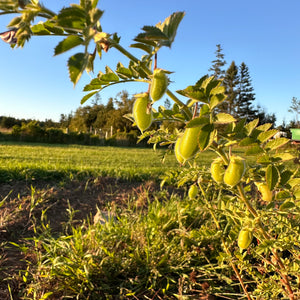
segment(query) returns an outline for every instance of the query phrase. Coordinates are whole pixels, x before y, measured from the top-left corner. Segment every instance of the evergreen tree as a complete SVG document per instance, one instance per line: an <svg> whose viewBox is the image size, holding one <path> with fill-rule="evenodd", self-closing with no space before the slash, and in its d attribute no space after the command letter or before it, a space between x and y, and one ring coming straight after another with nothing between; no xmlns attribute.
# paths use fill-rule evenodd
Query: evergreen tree
<svg viewBox="0 0 300 300"><path fill-rule="evenodd" d="M219 79L223 79L225 74L225 70L222 69L226 63L226 62L224 59L224 55L222 52L223 49L222 49L220 44L217 44L217 50L215 51L216 57L216 59L212 61L213 65L212 66L208 71L212 72L212 75L216 77L215 78Z"/></svg>
<svg viewBox="0 0 300 300"><path fill-rule="evenodd" d="M258 110L253 107L253 101L255 101L255 95L254 90L251 83L251 79L247 65L243 62L242 62L239 68L239 88L236 105L236 114L235 116L239 118L247 118L248 121L250 121L256 118L257 118Z"/></svg>
<svg viewBox="0 0 300 300"><path fill-rule="evenodd" d="M237 96L238 95L239 81L238 68L233 60L229 68L227 69L223 82L226 88L226 93L227 97L226 99L220 107L221 112L222 111L231 114L235 115Z"/></svg>

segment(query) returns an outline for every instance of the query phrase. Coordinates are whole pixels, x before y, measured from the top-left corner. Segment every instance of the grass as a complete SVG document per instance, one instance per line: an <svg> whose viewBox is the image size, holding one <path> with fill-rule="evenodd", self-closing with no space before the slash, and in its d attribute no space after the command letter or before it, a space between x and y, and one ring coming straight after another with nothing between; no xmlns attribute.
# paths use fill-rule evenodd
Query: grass
<svg viewBox="0 0 300 300"><path fill-rule="evenodd" d="M43 300L81 299L88 300L111 299L211 299L246 299L230 266L233 261L242 269L251 269L250 258L241 256L236 243L240 225L237 218L225 220L222 207L227 207L228 213L232 210L235 216L245 216L244 206L238 201L231 201L231 196L227 194L222 195L211 181L207 180L201 197L197 196L192 202L187 196L186 190L168 186L167 180L164 189L160 189L158 178L167 172L177 180L181 180L189 185L202 170L190 169L180 168L173 155L167 156L163 164L160 159L164 154L164 150L107 147L24 144L3 143L0 147L0 196L0 295L1 300L19 299ZM198 155L197 160L201 166L209 167L214 155L210 151ZM220 243L223 228L228 233L229 253L224 253ZM266 211L266 218L276 226L277 214ZM276 299L279 294L272 288L270 279L270 299ZM255 286L252 278L244 276L245 283L250 287ZM262 292L267 288L261 286Z"/></svg>
<svg viewBox="0 0 300 300"><path fill-rule="evenodd" d="M133 148L103 147L62 145L60 146L32 144L18 144L2 143L0 147L0 182L7 182L11 180L46 180L71 178L86 178L92 176L110 176L129 180L157 178L167 170L174 169L178 169L178 164L175 159L174 155L169 155L162 164L161 159L165 151L160 149L156 151L146 148ZM210 160L211 154L206 154L200 158L206 165Z"/></svg>

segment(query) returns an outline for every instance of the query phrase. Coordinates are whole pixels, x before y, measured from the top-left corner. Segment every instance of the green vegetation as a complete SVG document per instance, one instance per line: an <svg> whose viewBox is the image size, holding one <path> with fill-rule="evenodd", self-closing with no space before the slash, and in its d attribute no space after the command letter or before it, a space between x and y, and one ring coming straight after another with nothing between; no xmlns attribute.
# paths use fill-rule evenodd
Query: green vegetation
<svg viewBox="0 0 300 300"><path fill-rule="evenodd" d="M299 258L300 240L300 179L298 175L299 149L291 152L290 139L276 136L278 132L271 123L262 122L258 118L249 120L248 104L254 100L247 65L242 65L239 97L235 98L235 86L230 91L223 80L221 48L218 44L217 57L214 67L215 76L204 75L196 83L174 93L169 88L169 78L158 84L160 95L165 93L174 104L154 109L150 93L140 115L129 113L125 117L133 122L144 121L146 112L157 126L147 131L142 131L148 126L142 126L140 139L154 144L154 149L164 146L154 158L149 149L79 148L80 159L72 147L42 148L36 145L37 151L22 149L15 157L3 146L6 165L3 171L10 180L18 177L22 193L16 193L17 185L1 200L1 231L7 235L1 242L6 247L1 255L2 267L1 272L7 295L18 295L24 299L198 299L282 299L297 300L300 296ZM126 82L149 83L148 94L155 79L158 53L162 47L171 47L184 12L176 12L154 26L144 26L131 46L145 52L140 60L123 47L117 34L104 33L99 21L103 12L97 8L97 0L85 0L62 10L57 14L48 10L36 0L18 1L9 0L0 6L5 13L20 13L12 22L17 27L9 32L12 43L22 46L33 35L60 35L64 38L55 49L55 55L60 54L80 45L84 46L83 52L72 55L68 61L70 79L75 85L85 70L92 70L96 55L114 48L130 61L127 68L119 61L114 71L108 66L85 86L86 95L82 98L82 104L108 86ZM30 173L41 169L43 174L60 171L59 185L37 187L36 177L43 179L43 175ZM163 151L174 153L174 146L179 166L168 160ZM233 64L227 82L234 83L237 75L236 68ZM181 125L170 130L164 122L176 122ZM19 255L20 265L12 264L14 251ZM9 169L14 170L13 174L25 172L26 176L9 177ZM33 25L36 17L46 19ZM93 53L89 52L91 42L95 48ZM167 168L161 165L161 158L165 160ZM234 115L239 108L243 115ZM7 182L6 190L15 181ZM164 69L165 77L172 73ZM162 181L159 187L157 180L160 176ZM58 149L58 156L52 155ZM11 162L18 155L18 160Z"/></svg>

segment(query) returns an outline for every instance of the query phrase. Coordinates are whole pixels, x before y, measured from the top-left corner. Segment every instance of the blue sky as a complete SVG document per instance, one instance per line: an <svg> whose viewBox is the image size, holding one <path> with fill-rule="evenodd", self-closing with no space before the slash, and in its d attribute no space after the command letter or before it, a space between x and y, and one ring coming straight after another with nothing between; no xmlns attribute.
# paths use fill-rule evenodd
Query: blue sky
<svg viewBox="0 0 300 300"><path fill-rule="evenodd" d="M154 0L150 1L138 0L99 0L99 8L105 11L101 21L103 31L110 33L117 32L121 38L121 44L126 48L131 44L133 39L144 25L154 25L176 11L185 11L186 14L179 27L176 39L171 49L165 48L158 54L158 67L175 72L170 75L171 83L170 88L173 92L193 84L201 77L207 73L215 57L216 44L221 44L228 68L233 59L237 65L244 61L248 67L256 97L256 103L263 107L267 113L274 113L277 118L277 126L294 118L294 114L288 112L292 97L300 97L300 0L254 0L250 1L230 0L224 1L180 0ZM79 108L81 98L85 95L82 91L83 87L107 65L114 69L119 60L125 65L129 62L114 49L103 55L102 60L98 59L95 68L95 74L85 74L75 88L69 79L66 64L71 52L54 57L53 49L62 38L54 37L33 37L23 49L17 48L12 50L8 45L0 40L1 71L0 76L0 114L19 118L48 119L59 120L61 114L67 114ZM131 94L143 92L147 88L142 84L136 83L128 85L118 85L103 90L100 94L103 104L110 97L115 97L121 90L126 90ZM57 12L61 7L80 1L72 0L43 0L44 5ZM10 17L0 15L0 32L5 31ZM137 49L132 49L133 54L139 57L144 53ZM77 48L73 53L79 52L83 49Z"/></svg>

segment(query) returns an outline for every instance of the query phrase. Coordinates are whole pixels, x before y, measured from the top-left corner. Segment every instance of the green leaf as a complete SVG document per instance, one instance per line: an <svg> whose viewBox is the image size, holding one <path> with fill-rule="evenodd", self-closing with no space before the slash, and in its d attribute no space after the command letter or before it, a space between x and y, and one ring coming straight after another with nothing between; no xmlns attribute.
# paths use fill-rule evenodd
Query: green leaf
<svg viewBox="0 0 300 300"><path fill-rule="evenodd" d="M76 35L69 35L69 36L59 43L55 48L54 55L58 55L67 51L73 48L82 44L83 43L83 39Z"/></svg>
<svg viewBox="0 0 300 300"><path fill-rule="evenodd" d="M270 165L269 165L266 170L266 175L265 173L266 181L266 182L270 190L273 190L275 187L280 181L280 175L279 171L276 166Z"/></svg>
<svg viewBox="0 0 300 300"><path fill-rule="evenodd" d="M32 26L31 25L31 29L34 35L49 35L51 34L49 30L47 30L43 24L37 24Z"/></svg>
<svg viewBox="0 0 300 300"><path fill-rule="evenodd" d="M280 184L285 185L291 178L293 174L294 173L289 170L284 170L286 171L281 172L280 177L281 177Z"/></svg>
<svg viewBox="0 0 300 300"><path fill-rule="evenodd" d="M138 41L149 41L147 40L153 41L157 41L168 40L168 37L158 28L154 26L144 26L142 29L144 32L137 35L135 39L133 40Z"/></svg>
<svg viewBox="0 0 300 300"><path fill-rule="evenodd" d="M81 30L85 29L86 25L86 19L87 15L85 11L82 7L73 4L71 7L63 8L57 16L57 19L58 25L64 28L73 29L81 29Z"/></svg>
<svg viewBox="0 0 300 300"><path fill-rule="evenodd" d="M80 103L83 104L90 98L97 93L98 93L98 91L94 91L86 95L82 98Z"/></svg>
<svg viewBox="0 0 300 300"><path fill-rule="evenodd" d="M214 140L216 136L216 132L218 132L214 129L214 125L212 124L207 124L202 127L198 136L198 141L199 149L202 151L206 150L209 146L210 147Z"/></svg>
<svg viewBox="0 0 300 300"><path fill-rule="evenodd" d="M204 125L209 124L209 118L205 117L198 117L193 119L187 123L186 127L190 128L193 127L200 127Z"/></svg>
<svg viewBox="0 0 300 300"><path fill-rule="evenodd" d="M91 82L84 87L83 91L87 91L98 90L102 88L102 84L103 85L107 83L101 81L97 78L95 78L91 80Z"/></svg>
<svg viewBox="0 0 300 300"><path fill-rule="evenodd" d="M44 23L44 27L49 31L52 33L59 35L62 35L64 32L63 28L58 26L50 21L49 20L45 22Z"/></svg>
<svg viewBox="0 0 300 300"><path fill-rule="evenodd" d="M294 155L288 152L284 153L277 153L273 155L274 158L282 161L286 161L291 160L297 158Z"/></svg>
<svg viewBox="0 0 300 300"><path fill-rule="evenodd" d="M74 85L75 86L81 77L87 65L88 61L88 54L82 53L77 53L69 58L68 62L69 74L70 78Z"/></svg>
<svg viewBox="0 0 300 300"><path fill-rule="evenodd" d="M131 44L130 47L135 48L141 49L142 50L150 54L153 52L153 46L142 43L133 43L135 44Z"/></svg>
<svg viewBox="0 0 300 300"><path fill-rule="evenodd" d="M186 97L188 97L196 101L196 102L200 101L205 103L209 103L208 102L207 96L206 98L203 88L201 91L197 86L188 86L186 89L182 90L177 90L177 93Z"/></svg>
<svg viewBox="0 0 300 300"><path fill-rule="evenodd" d="M252 132L258 124L259 123L259 119L256 119L252 121L245 125L244 127L247 135L250 136Z"/></svg>
<svg viewBox="0 0 300 300"><path fill-rule="evenodd" d="M270 150L274 150L288 143L289 141L289 139L285 138L277 138L279 139L275 139L270 141L266 144L265 149Z"/></svg>
<svg viewBox="0 0 300 300"><path fill-rule="evenodd" d="M99 73L98 77L100 81L110 82L114 82L119 81L119 79L118 75L116 75L107 65L106 67L106 73L104 74L100 72Z"/></svg>
<svg viewBox="0 0 300 300"><path fill-rule="evenodd" d="M271 123L266 123L264 124L259 126L258 125L256 129L260 131L264 131L262 132L266 131L272 127L274 125Z"/></svg>
<svg viewBox="0 0 300 300"><path fill-rule="evenodd" d="M225 100L226 96L223 94L215 94L217 95L213 95L211 96L209 104L210 104L210 108L212 109Z"/></svg>
<svg viewBox="0 0 300 300"><path fill-rule="evenodd" d="M219 113L216 115L216 119L214 123L219 124L226 124L231 123L236 121L236 120L232 115L225 113Z"/></svg>
<svg viewBox="0 0 300 300"><path fill-rule="evenodd" d="M266 155L263 155L257 158L257 163L262 164L267 164L271 163L271 161L269 155L265 154Z"/></svg>
<svg viewBox="0 0 300 300"><path fill-rule="evenodd" d="M128 68L124 67L122 63L119 62L117 66L116 72L119 76L120 77L123 79L129 79L133 77L133 75L132 71Z"/></svg>
<svg viewBox="0 0 300 300"><path fill-rule="evenodd" d="M263 143L267 141L275 135L278 131L279 130L274 129L272 130L271 130L263 132L260 133L257 138L259 141Z"/></svg>
<svg viewBox="0 0 300 300"><path fill-rule="evenodd" d="M281 211L285 211L295 207L295 203L290 200L286 200L283 204L280 205L279 210Z"/></svg>
<svg viewBox="0 0 300 300"><path fill-rule="evenodd" d="M281 191L280 190L277 194L276 192L276 200L283 200L289 198L291 198L291 196L290 192L289 192L285 190Z"/></svg>
<svg viewBox="0 0 300 300"><path fill-rule="evenodd" d="M253 144L257 145L256 140L254 138L250 137L246 137L239 142L239 146L243 147L253 145Z"/></svg>
<svg viewBox="0 0 300 300"><path fill-rule="evenodd" d="M167 18L165 20L163 23L159 22L156 26L157 27L168 37L168 40L164 41L160 41L163 46L171 47L172 44L176 36L177 30L179 25L185 14L184 12L175 12Z"/></svg>
<svg viewBox="0 0 300 300"><path fill-rule="evenodd" d="M201 106L200 110L199 115L202 116L206 115L210 113L210 109L208 105L206 104L205 104Z"/></svg>
<svg viewBox="0 0 300 300"><path fill-rule="evenodd" d="M255 144L254 145L249 147L245 153L245 155L255 155L259 154L263 152L263 150L259 145Z"/></svg>

